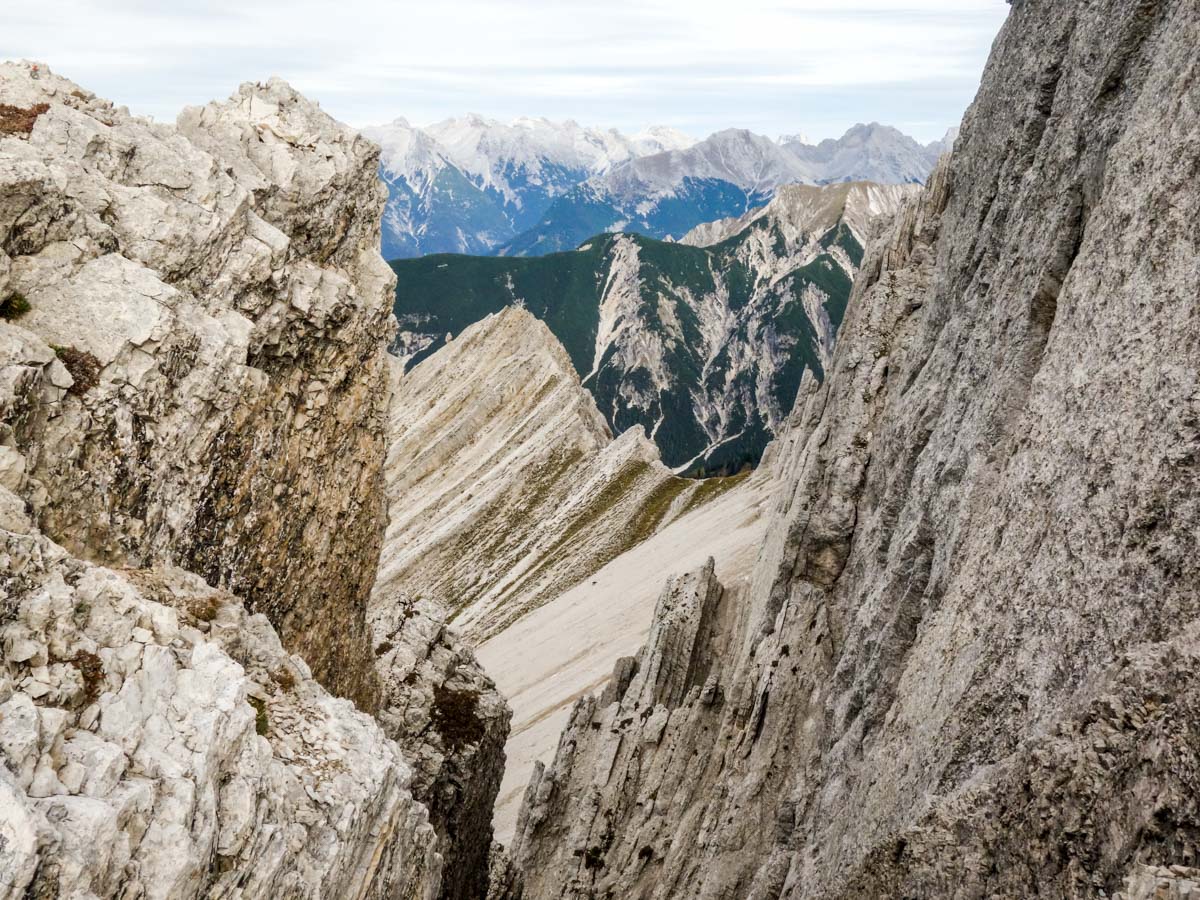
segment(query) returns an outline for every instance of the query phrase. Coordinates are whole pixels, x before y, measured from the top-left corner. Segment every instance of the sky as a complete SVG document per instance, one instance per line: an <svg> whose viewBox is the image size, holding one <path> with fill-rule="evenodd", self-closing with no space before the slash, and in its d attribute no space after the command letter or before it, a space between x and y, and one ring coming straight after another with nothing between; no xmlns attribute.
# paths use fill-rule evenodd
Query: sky
<svg viewBox="0 0 1200 900"><path fill-rule="evenodd" d="M772 136L801 132L813 139L838 136L856 122L881 121L928 142L958 123L978 85L988 51L1009 9L1006 0L535 0L333 0L173 0L5 0L0 19L0 59L32 59L135 112L171 122L182 107L229 96L241 82L280 75L346 123L360 127L404 117L418 125L472 112L507 120L525 114L635 132L651 124L675 126L699 138L722 128L741 127Z"/></svg>

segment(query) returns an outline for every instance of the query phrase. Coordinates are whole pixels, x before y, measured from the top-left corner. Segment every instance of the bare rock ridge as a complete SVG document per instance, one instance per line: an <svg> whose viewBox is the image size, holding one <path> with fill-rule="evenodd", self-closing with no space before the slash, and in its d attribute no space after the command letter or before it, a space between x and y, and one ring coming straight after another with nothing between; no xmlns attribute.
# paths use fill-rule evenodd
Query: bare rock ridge
<svg viewBox="0 0 1200 900"><path fill-rule="evenodd" d="M488 639L477 650L479 659L513 709L512 729L506 748L505 772L496 804L494 820L498 839L506 843L512 839L520 803L534 761L550 762L575 700L608 682L615 659L636 653L650 631L656 601L666 577L686 574L713 556L726 582L735 588L750 577L766 528L774 485L765 472L758 471L722 494L678 517L656 534L606 564L582 582Z"/></svg>
<svg viewBox="0 0 1200 900"><path fill-rule="evenodd" d="M879 229L878 222L888 222L905 200L919 192L919 186L911 184L877 184L872 182L856 181L821 187L801 184L784 185L778 189L770 202L739 217L722 219L699 225L680 238L680 243L696 246L709 246L731 238L757 222L776 227L784 245L793 255L798 255L803 243L816 243L810 235L817 236L843 222L856 234L867 240Z"/></svg>
<svg viewBox="0 0 1200 900"><path fill-rule="evenodd" d="M379 255L378 150L279 81L244 86L228 101L184 111L175 127L138 119L44 69L36 80L25 64L0 64L0 763L0 897L476 897L487 880L491 806L502 769L509 710L458 639L421 611L368 605L386 522L384 492L392 274Z"/></svg>
<svg viewBox="0 0 1200 900"><path fill-rule="evenodd" d="M386 473L390 518L375 596L389 597L398 591L411 599L431 601L452 611L454 624L478 644L579 583L607 563L689 511L709 502L744 479L714 479L705 483L673 476L639 426L614 439L590 394L584 390L565 350L543 322L519 307L509 307L478 322L397 381L392 409L390 453Z"/></svg>
<svg viewBox="0 0 1200 900"><path fill-rule="evenodd" d="M953 151L864 263L825 384L806 380L772 466L783 485L750 588L724 591L712 567L667 586L644 650L618 666L604 695L579 700L552 762L529 783L512 856L523 871L525 900L572 898L1177 897L1192 896L1200 853L1200 552L1200 307L1198 38L1200 9L1193 0L1070 2L1015 2ZM510 878L500 896L519 895Z"/></svg>
<svg viewBox="0 0 1200 900"><path fill-rule="evenodd" d="M446 753L432 746L421 727L412 753L418 798L427 799L438 834L478 832L482 839L456 842L486 854L494 801L503 771L504 794L495 821L508 840L531 761L550 755L571 702L607 676L615 652L635 650L646 633L659 581L683 559L696 556L691 543L699 538L725 561L749 568L763 522L756 510L765 502L766 486L745 477L698 481L672 476L639 427L614 439L563 348L546 325L522 308L512 306L473 325L403 377L396 366L386 480L390 517L369 615L388 689L381 723L405 746L402 723L431 721L439 694L429 686L443 682L463 648L436 649L443 609L496 667L514 712L514 731L502 755L509 720L495 691L479 691L484 740L466 743L466 754ZM618 583L622 594L616 603L604 593ZM468 665L468 682L479 673Z"/></svg>
<svg viewBox="0 0 1200 900"><path fill-rule="evenodd" d="M53 75L31 80L24 65L0 67L0 90L10 106L44 109L27 134L4 137L1 229L8 293L17 292L32 306L18 326L57 350L47 359L24 359L8 424L41 529L82 557L119 566L175 562L236 593L272 620L289 648L302 654L324 685L372 712L379 695L365 618L384 522L382 474L387 383L383 345L390 333L390 272L379 256L377 215L385 196L374 175L379 150L318 111L281 82L245 87L230 101L183 112L177 128L136 119Z"/></svg>

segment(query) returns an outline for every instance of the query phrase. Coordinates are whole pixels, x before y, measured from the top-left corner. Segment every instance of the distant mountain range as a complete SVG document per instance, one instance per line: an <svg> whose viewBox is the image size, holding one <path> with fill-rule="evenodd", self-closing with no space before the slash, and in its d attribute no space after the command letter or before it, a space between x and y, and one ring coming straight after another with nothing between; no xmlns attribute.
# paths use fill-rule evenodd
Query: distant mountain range
<svg viewBox="0 0 1200 900"><path fill-rule="evenodd" d="M840 138L810 145L802 134L774 139L733 128L697 141L673 129L658 127L634 136L530 117L507 123L472 115L418 129L402 119L363 131L382 146L381 174L391 193L383 221L383 254L388 259L416 257L432 253L532 256L573 249L595 233L627 230L660 239L675 239L702 223L742 215L767 203L781 185L867 180L887 184L922 183L955 135L924 146L894 128L878 124L856 125Z"/></svg>
<svg viewBox="0 0 1200 900"><path fill-rule="evenodd" d="M585 128L572 121L557 123L542 118L523 118L507 123L470 115L418 129L401 118L388 125L364 129L364 134L382 145L381 173L390 194L383 221L383 253L386 258L412 257L439 252L490 254L527 229L537 224L553 200L585 181L637 157L685 148L696 141L673 129L657 127L629 138L617 131Z"/></svg>
<svg viewBox="0 0 1200 900"><path fill-rule="evenodd" d="M392 350L412 366L475 323L511 305L522 306L546 323L565 348L577 372L615 435L639 425L674 471L691 475L731 474L756 463L794 402L804 372L823 375L865 245L876 219L890 217L913 188L857 182L823 186L788 185L769 204L741 219L715 222L684 236L682 242L665 242L641 235L600 233L575 250L532 259L442 255L392 262L398 277L395 311L402 329Z"/></svg>

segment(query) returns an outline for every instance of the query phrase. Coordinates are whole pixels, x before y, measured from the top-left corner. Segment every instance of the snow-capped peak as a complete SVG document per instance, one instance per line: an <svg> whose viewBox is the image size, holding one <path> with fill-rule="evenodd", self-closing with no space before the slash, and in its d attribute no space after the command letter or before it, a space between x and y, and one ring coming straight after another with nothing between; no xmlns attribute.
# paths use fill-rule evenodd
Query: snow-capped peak
<svg viewBox="0 0 1200 900"><path fill-rule="evenodd" d="M674 150L683 150L695 145L698 141L691 136L677 129L666 126L653 126L633 135L632 142L642 151L640 155L647 155Z"/></svg>
<svg viewBox="0 0 1200 900"><path fill-rule="evenodd" d="M812 173L795 155L772 140L744 129L726 129L686 148L676 149L639 158L616 168L605 179L607 189L618 198L640 194L652 197L670 194L687 178L714 179L733 184L748 192L768 192L785 183L812 181Z"/></svg>
<svg viewBox="0 0 1200 900"><path fill-rule="evenodd" d="M420 129L413 127L404 117L398 117L388 124L363 129L363 134L380 145L382 166L386 176L391 180L404 180L415 191L420 192L449 161L440 144Z"/></svg>
<svg viewBox="0 0 1200 900"><path fill-rule="evenodd" d="M587 128L572 120L557 122L541 117L520 117L507 123L472 112L462 117L447 119L419 129L399 117L390 124L364 129L364 133L384 146L384 170L422 181L429 177L421 171L431 165L435 171L448 162L470 177L480 188L493 188L513 202L519 190L511 183L514 177L537 185L569 175L573 182L606 172L618 164L650 154L690 147L696 140L674 129L657 125L630 138L615 129Z"/></svg>
<svg viewBox="0 0 1200 900"><path fill-rule="evenodd" d="M777 142L781 146L789 144L794 144L811 145L812 141L805 132L796 132L789 134L783 134L778 137Z"/></svg>

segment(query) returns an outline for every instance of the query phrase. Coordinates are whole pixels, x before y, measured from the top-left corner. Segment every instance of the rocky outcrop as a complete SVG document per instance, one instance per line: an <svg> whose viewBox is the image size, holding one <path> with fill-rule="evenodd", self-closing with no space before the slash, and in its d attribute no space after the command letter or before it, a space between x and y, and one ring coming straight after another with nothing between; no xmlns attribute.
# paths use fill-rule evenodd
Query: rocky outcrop
<svg viewBox="0 0 1200 900"><path fill-rule="evenodd" d="M506 764L494 815L497 838L507 844L513 839L518 811L534 762L550 763L575 700L608 682L615 659L637 653L649 634L656 603L665 577L685 574L713 557L722 576L734 588L749 579L768 524L773 484L765 472L756 472L719 495L680 516L652 537L625 552L570 589L479 645L477 655L513 710L511 734L505 749Z"/></svg>
<svg viewBox="0 0 1200 900"><path fill-rule="evenodd" d="M0 96L12 107L41 111L23 132L0 136L0 243L5 299L15 292L29 305L8 341L2 443L23 457L20 476L38 526L77 555L116 566L177 563L243 596L253 610L263 612L327 687L372 711L380 699L365 616L384 524L382 478L387 387L384 345L390 333L391 274L379 255L379 214L386 196L376 177L378 149L338 124L280 81L242 87L231 100L183 112L176 128L137 119L45 70L34 80L25 65L0 65Z"/></svg>
<svg viewBox="0 0 1200 900"><path fill-rule="evenodd" d="M392 276L378 254L382 190L375 178L378 151L280 82L243 86L230 101L184 112L175 128L137 119L46 71L6 64L0 67L0 316L0 773L0 896L478 897L488 879L489 822L509 712L468 653L442 626L397 604L367 612L385 524L383 485Z"/></svg>
<svg viewBox="0 0 1200 900"><path fill-rule="evenodd" d="M785 185L779 188L770 202L739 217L722 219L702 224L683 235L678 242L694 246L710 246L732 238L756 223L763 233L779 239L787 253L767 256L763 247L756 248L764 262L775 262L775 271L763 270L763 277L775 277L797 264L797 258L811 252L819 238L843 221L863 244L891 224L891 220L907 199L914 198L921 188L912 184L882 184L866 181L853 181L823 186Z"/></svg>
<svg viewBox="0 0 1200 900"><path fill-rule="evenodd" d="M775 467L784 487L748 594L721 593L707 570L665 594L651 639L636 662L619 665L607 695L580 701L551 766L531 782L513 855L526 874L525 897L738 898L1187 896L1200 847L1200 688L1194 676L1200 645L1197 536L1200 531L1200 392L1196 222L1199 215L1195 43L1200 13L1191 2L1021 0L1011 12L950 159L864 264L826 383L804 383Z"/></svg>
<svg viewBox="0 0 1200 900"><path fill-rule="evenodd" d="M396 365L387 483L390 521L369 616L385 695L380 721L405 750L417 773L413 788L445 843L447 896L477 897L492 835L493 805L502 780L524 782L532 756L552 753L561 717L580 689L575 675L587 677L588 686L607 671L621 638L610 631L588 631L578 636L591 646L580 653L572 634L529 657L528 629L512 629L545 604L561 599L581 616L604 599L584 586L632 548L705 509L736 488L744 478L699 482L671 476L639 428L613 440L590 395L583 390L565 352L544 323L514 306L475 324L404 376ZM459 638L443 625L448 613L467 641L485 644L507 662L526 658L520 681L542 674L546 690L519 707L518 728L546 721L514 749L515 769L505 769L510 710ZM632 628L634 648L647 627L649 610L630 609L620 626ZM509 784L508 815L499 822L508 838L519 793ZM759 531L732 528L745 543ZM740 507L730 515L738 526L747 515Z"/></svg>
<svg viewBox="0 0 1200 900"><path fill-rule="evenodd" d="M322 689L301 657L286 653L265 616L248 614L239 599L178 569L116 571L81 561L10 516L0 527L0 591L6 599L0 639L0 898L59 897L414 897L436 900L442 863L426 809L412 798L409 766L373 719ZM0 487L0 503L16 507L14 495Z"/></svg>
<svg viewBox="0 0 1200 900"><path fill-rule="evenodd" d="M486 894L491 863L493 807L505 768L505 746L512 712L461 638L444 625L445 609L432 601L412 599L399 592L377 591L370 615L377 664L384 687L384 699L378 719L386 734L397 741L414 772L411 788L415 797L428 808L429 818L437 834L444 863L441 897L445 900L476 900Z"/></svg>

